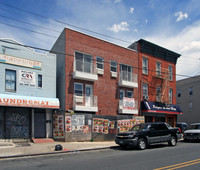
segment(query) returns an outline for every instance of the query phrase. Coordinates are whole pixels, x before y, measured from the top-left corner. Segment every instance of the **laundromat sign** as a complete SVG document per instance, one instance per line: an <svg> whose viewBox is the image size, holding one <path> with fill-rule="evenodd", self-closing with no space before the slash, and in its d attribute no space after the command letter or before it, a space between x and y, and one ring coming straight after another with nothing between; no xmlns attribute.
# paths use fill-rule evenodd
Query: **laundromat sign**
<svg viewBox="0 0 200 170"><path fill-rule="evenodd" d="M4 97L0 97L0 105L5 106L11 106L24 107L28 107L45 108L57 108L58 110L59 106L59 100L55 98L42 98L34 99L36 98L27 97L27 99L26 100L25 96L19 97L21 98L16 97L16 98L8 96L9 97L2 96Z"/></svg>

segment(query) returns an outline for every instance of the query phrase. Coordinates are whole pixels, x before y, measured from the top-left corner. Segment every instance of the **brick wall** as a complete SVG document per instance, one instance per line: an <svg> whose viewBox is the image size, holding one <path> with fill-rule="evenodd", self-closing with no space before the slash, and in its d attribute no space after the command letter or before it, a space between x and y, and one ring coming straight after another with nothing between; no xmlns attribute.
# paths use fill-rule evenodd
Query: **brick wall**
<svg viewBox="0 0 200 170"><path fill-rule="evenodd" d="M118 86L119 76L119 64L121 63L133 66L133 74L134 73L138 74L138 69L134 68L134 67L138 67L138 53L132 50L118 46L96 38L65 28L65 36L66 54L70 54L66 56L66 69L65 67L66 75L66 94L65 110L73 109L74 82L80 82L84 84L93 84L93 94L98 97L98 113L95 114L115 116L118 114L119 96L119 89L132 90L133 92L133 98L138 101L139 93L138 88L131 89L127 88L122 88ZM117 78L111 78L110 67L110 63L104 63L104 75L98 75L98 80L94 82L85 81L81 80L75 80L72 76L73 72L73 68L74 56L75 51L77 51L88 54L92 55L95 60L97 56L103 57L105 62L110 62L110 60L118 61L117 71L118 75ZM95 65L97 61L93 61Z"/></svg>

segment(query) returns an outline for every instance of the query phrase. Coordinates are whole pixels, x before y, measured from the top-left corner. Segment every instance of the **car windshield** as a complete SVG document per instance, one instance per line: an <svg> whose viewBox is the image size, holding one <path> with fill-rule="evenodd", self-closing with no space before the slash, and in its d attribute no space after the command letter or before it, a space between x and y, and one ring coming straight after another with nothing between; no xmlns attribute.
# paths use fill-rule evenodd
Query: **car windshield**
<svg viewBox="0 0 200 170"><path fill-rule="evenodd" d="M139 124L134 126L129 130L132 131L146 131L148 127L148 125L146 124Z"/></svg>
<svg viewBox="0 0 200 170"><path fill-rule="evenodd" d="M190 125L190 129L200 129L200 125L198 124L194 124L196 125Z"/></svg>

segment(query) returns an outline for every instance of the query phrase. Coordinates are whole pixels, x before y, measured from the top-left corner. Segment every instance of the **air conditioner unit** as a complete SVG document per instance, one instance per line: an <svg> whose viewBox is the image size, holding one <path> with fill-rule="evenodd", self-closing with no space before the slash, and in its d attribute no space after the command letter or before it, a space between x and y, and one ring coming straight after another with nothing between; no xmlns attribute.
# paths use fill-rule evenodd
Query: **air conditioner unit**
<svg viewBox="0 0 200 170"><path fill-rule="evenodd" d="M147 100L149 100L149 96L143 96L143 100L149 101Z"/></svg>

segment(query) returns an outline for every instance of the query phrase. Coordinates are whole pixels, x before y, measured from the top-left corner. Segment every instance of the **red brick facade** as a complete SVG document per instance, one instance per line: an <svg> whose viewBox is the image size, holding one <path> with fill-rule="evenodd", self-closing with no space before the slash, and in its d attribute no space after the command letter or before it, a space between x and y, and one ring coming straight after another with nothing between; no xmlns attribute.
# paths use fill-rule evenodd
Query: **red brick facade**
<svg viewBox="0 0 200 170"><path fill-rule="evenodd" d="M84 90L83 94L85 94L85 84L93 85L93 95L98 97L98 103L97 101L98 108L98 112L95 114L103 115L118 116L119 100L119 90L122 89L126 90L133 91L133 97L137 102L139 99L139 88L126 88L118 86L120 69L119 64L125 64L133 67L133 73L138 74L138 54L136 51L118 46L113 44L82 33L71 30L66 28L65 31L65 41L66 65L65 71L66 73L65 80L66 89L65 94L66 92L65 110L73 110L73 104L74 84L75 82L84 84L83 90ZM94 82L76 79L73 78L73 74L74 60L75 51L87 54L92 55L93 59L93 64L96 65L96 57L99 56L104 58L104 75L98 75L98 80L94 81ZM117 61L118 65L117 66L117 78L111 77L110 66L110 60Z"/></svg>

